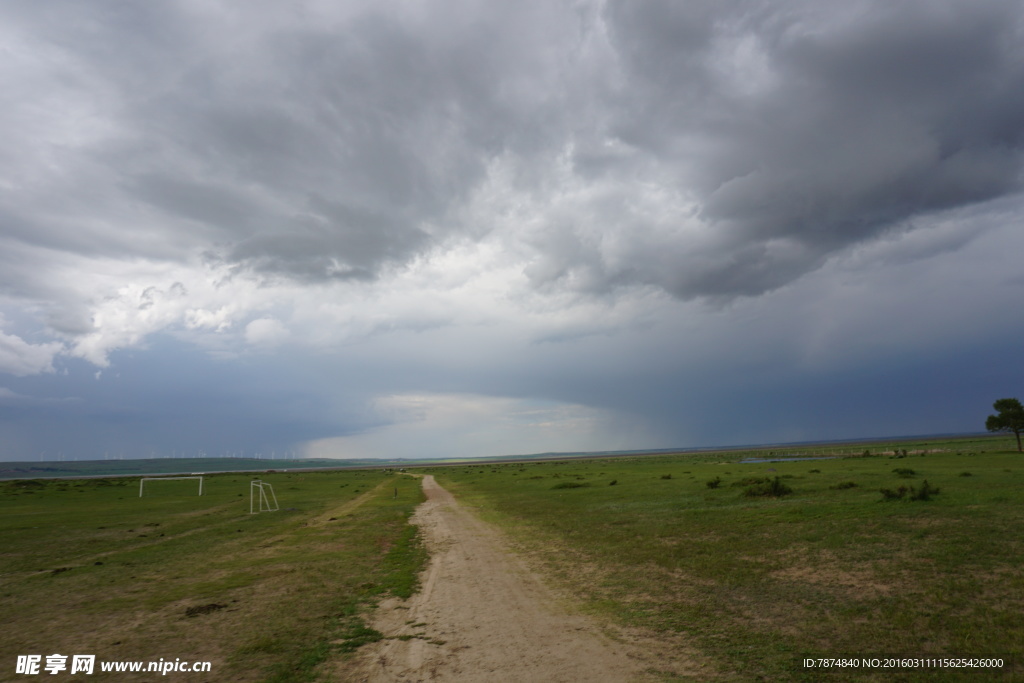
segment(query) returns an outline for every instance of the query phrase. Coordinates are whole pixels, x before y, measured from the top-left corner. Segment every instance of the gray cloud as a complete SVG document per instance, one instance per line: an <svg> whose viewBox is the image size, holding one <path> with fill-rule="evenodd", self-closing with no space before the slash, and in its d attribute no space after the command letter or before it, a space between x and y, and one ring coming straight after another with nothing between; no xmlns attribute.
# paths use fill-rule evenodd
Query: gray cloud
<svg viewBox="0 0 1024 683"><path fill-rule="evenodd" d="M259 439L283 445L367 429L392 418L358 414L376 396L414 392L544 399L656 417L664 434L729 441L727 425L699 426L748 385L752 407L782 385L796 408L771 413L787 420L835 383L855 387L870 404L870 386L850 380L879 356L886 371L919 353L919 336L950 341L932 356L964 360L972 341L946 332L947 317L981 337L1019 338L1019 326L997 316L1020 297L1010 256L1020 204L1024 142L1024 13L1019 2L664 2L503 3L443 0L384 8L378 3L253 3L238 11L208 3L57 2L6 2L0 10L4 89L0 96L0 296L0 371L15 381L0 398L83 396L82 403L21 405L38 423L5 422L24 444L74 422L83 443L138 423L134 444L149 449L147 428L169 444L193 420L203 424L188 448L237 438L218 434L220 419L238 434L266 421ZM263 382L260 373L291 355L308 364L300 383L283 371ZM202 368L175 392L157 395L183 368ZM117 384L116 371L131 367L142 380ZM207 398L191 399L215 383L237 383ZM149 359L166 359L167 371L143 370ZM77 358L105 367L101 380ZM265 388L278 397L239 397ZM675 427L684 408L691 432ZM343 409L327 406L344 391Z"/></svg>
<svg viewBox="0 0 1024 683"><path fill-rule="evenodd" d="M1024 133L1024 81L1020 6L1015 3L857 3L844 9L812 3L779 5L664 3L613 3L609 7L610 33L627 78L612 127L624 141L660 160L664 167L685 169L684 185L693 193L703 224L719 238L695 268L685 255L677 261L685 273L658 281L678 296L756 294L776 287L816 267L837 250L878 235L916 216L1019 192Z"/></svg>
<svg viewBox="0 0 1024 683"><path fill-rule="evenodd" d="M374 279L386 265L400 265L458 235L478 236L496 228L495 216L464 214L502 160L516 170L505 190L509 203L532 202L533 235L505 225L506 239L534 245L530 275L535 285L598 292L635 284L660 287L681 298L753 296L776 288L818 267L833 254L920 216L1020 191L1024 111L1021 12L1018 2L979 3L728 3L616 2L580 8L452 3L398 13L352 6L335 14L277 8L235 15L173 4L124 10L101 4L8 5L12 30L51 61L30 61L21 76L52 85L51 91L27 88L17 113L61 101L69 111L50 111L53 126L36 139L16 145L24 164L55 155L66 171L44 174L38 194L3 196L7 238L78 252L118 249L176 258L202 250L252 271L303 280ZM571 170L557 178L550 170L567 157ZM644 197L651 187L675 199ZM12 125L27 130L26 120L10 113Z"/></svg>

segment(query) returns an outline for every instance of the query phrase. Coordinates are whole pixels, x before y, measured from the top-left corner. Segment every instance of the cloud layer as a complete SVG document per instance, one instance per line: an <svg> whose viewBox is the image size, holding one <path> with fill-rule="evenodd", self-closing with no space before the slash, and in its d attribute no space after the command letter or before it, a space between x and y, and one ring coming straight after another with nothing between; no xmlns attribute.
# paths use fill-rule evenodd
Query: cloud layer
<svg viewBox="0 0 1024 683"><path fill-rule="evenodd" d="M704 367L728 376L734 357L783 359L794 387L807 378L808 357L831 368L892 361L919 343L933 349L941 340L904 340L904 321L941 337L926 302L947 277L967 282L944 298L945 316L980 326L956 348L999 343L1015 326L972 314L1019 298L1021 283L994 244L1016 247L1024 154L1024 12L1017 2L637 2L495 3L451 0L417 3L256 3L245 6L184 1L158 4L9 2L0 12L4 79L0 124L9 142L0 153L0 366L14 392L31 389L23 378L86 371L75 358L111 374L118 353L136 350L160 364L156 336L258 374L302 360L326 377L367 356L375 372L341 389L312 384L309 395L341 407L304 436L288 428L288 443L349 434L388 421L373 409L387 396L492 396L495 400L557 402L566 409L609 411L644 424L651 441L729 437L720 429L674 427L670 413L688 401L663 386L694 381ZM892 342L835 340L853 321L885 328ZM644 416L660 412L649 393L669 403L657 426ZM803 329L798 339L779 333L774 320ZM900 276L909 267L931 275L927 281ZM78 389L48 384L55 397Z"/></svg>

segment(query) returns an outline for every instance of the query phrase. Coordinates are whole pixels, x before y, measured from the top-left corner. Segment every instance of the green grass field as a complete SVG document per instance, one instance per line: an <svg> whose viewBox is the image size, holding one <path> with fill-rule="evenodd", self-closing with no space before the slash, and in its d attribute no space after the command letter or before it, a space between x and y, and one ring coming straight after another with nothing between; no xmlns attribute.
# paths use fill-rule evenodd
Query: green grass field
<svg viewBox="0 0 1024 683"><path fill-rule="evenodd" d="M139 498L138 479L58 481L28 480L0 483L0 610L5 621L0 633L0 680L32 680L33 676L14 676L17 654L95 654L99 660L181 660L213 662L211 675L171 673L182 680L251 681L315 681L318 663L380 636L366 628L360 617L366 606L385 593L410 595L425 557L407 517L423 498L417 479L362 470L358 472L261 474L275 488L281 511L249 515L249 475L208 476L200 499L196 480L147 483L145 497ZM152 674L97 673L90 677L62 676L62 680L152 680Z"/></svg>
<svg viewBox="0 0 1024 683"><path fill-rule="evenodd" d="M741 463L746 458L764 459L771 450L424 467L466 504L507 530L519 546L588 610L663 644L667 653L699 660L707 676L724 680L1024 680L1024 456L1008 450L1012 439L981 438L946 442L912 442L776 451L799 456L859 454L820 460ZM14 673L17 654L95 654L99 660L182 660L214 662L211 676L171 674L181 680L311 682L328 678L322 666L379 637L361 618L380 596L411 594L426 557L407 518L422 499L418 479L368 470L258 475L275 487L281 511L249 515L249 474L208 476L201 499L195 481L158 482L138 498L138 479L0 481L0 612L5 618L0 634L0 680L34 680ZM998 655L1013 660L1014 670L887 672L804 670L804 657L884 657L890 655L925 657ZM153 680L151 675L97 674L73 680ZM925 482L938 492L918 501Z"/></svg>
<svg viewBox="0 0 1024 683"><path fill-rule="evenodd" d="M1024 493L1024 458L1001 439L944 443L887 445L888 454L856 457L791 462L739 464L746 457L765 457L765 452L693 455L437 468L432 470L442 485L505 529L590 610L688 646L726 680L881 680L997 680L1024 677ZM806 657L883 657L887 655L926 657L1000 655L1015 660L1015 672L900 672L805 671L799 661ZM770 488L776 479L793 492L779 497L747 495L747 489ZM919 493L925 480L940 491L928 500L911 500L910 487ZM897 494L901 486L908 489L903 497L885 500L881 488Z"/></svg>

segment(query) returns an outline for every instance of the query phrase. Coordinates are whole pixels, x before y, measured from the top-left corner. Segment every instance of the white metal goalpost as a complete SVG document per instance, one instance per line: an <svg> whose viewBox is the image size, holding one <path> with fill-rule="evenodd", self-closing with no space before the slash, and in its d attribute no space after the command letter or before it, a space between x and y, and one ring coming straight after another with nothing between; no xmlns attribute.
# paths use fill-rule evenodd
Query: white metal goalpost
<svg viewBox="0 0 1024 683"><path fill-rule="evenodd" d="M144 487L144 483L147 481L159 481L180 480L199 479L199 490L198 495L202 496L203 482L203 476L186 476L184 477L144 477L140 478L140 492L139 497L143 497Z"/></svg>
<svg viewBox="0 0 1024 683"><path fill-rule="evenodd" d="M267 511L279 511L279 506L272 485L259 479L251 480L250 489L250 514Z"/></svg>

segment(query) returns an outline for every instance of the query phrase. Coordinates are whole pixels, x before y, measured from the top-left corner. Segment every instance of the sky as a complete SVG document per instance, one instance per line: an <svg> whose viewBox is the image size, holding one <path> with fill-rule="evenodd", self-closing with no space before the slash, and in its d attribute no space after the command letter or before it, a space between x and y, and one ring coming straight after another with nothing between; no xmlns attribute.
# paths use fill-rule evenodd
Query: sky
<svg viewBox="0 0 1024 683"><path fill-rule="evenodd" d="M530 1L296 2L189 0L148 3L11 0L0 12L0 461L233 455L412 458L706 446L982 431L994 399L1024 394L1024 266L1024 5L1014 0Z"/></svg>

